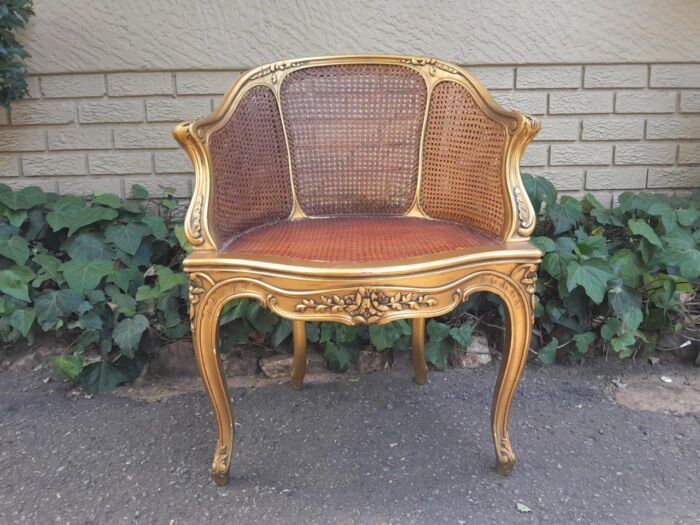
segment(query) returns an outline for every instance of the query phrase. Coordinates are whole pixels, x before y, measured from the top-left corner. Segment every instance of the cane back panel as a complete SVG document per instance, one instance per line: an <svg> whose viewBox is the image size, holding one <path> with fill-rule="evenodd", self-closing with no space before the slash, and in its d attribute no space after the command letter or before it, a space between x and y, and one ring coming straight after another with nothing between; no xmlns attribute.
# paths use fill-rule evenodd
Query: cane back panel
<svg viewBox="0 0 700 525"><path fill-rule="evenodd" d="M290 73L281 84L281 104L288 136L294 182L301 210L310 215L369 214L403 214L410 208L416 191L421 136L427 92L426 84L418 72L403 66L365 64L312 67Z"/></svg>

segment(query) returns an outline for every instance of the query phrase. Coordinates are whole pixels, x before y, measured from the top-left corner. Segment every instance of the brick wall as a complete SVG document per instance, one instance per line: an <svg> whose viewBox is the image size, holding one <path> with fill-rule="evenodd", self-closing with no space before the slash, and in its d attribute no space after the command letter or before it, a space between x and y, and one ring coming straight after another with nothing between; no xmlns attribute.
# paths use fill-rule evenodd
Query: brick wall
<svg viewBox="0 0 700 525"><path fill-rule="evenodd" d="M469 68L504 107L530 112L542 119L543 129L524 157L522 171L547 176L559 189L572 193L592 192L608 204L619 191L631 189L680 190L700 186L700 64L653 64L590 65L478 66ZM190 194L192 180L190 163L171 137L172 126L178 121L209 113L230 83L240 74L235 71L175 71L171 72L118 72L30 76L30 99L14 103L11 112L0 112L0 182L14 186L37 185L59 193L105 191L124 194L134 182L158 192L158 184L174 186L181 197Z"/></svg>

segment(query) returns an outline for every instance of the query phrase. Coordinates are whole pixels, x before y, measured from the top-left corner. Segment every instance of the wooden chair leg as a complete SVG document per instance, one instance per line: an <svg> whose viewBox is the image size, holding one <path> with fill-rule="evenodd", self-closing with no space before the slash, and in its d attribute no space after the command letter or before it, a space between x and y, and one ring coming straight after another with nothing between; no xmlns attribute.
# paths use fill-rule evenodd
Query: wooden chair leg
<svg viewBox="0 0 700 525"><path fill-rule="evenodd" d="M508 428L511 404L526 361L529 345L532 321L532 311L528 304L521 301L514 303L507 304L506 312L507 337L492 405L492 429L497 462L497 473L507 475L511 473L515 462L515 456L511 445Z"/></svg>
<svg viewBox="0 0 700 525"><path fill-rule="evenodd" d="M291 386L295 390L302 390L303 384L306 366L306 357L307 343L305 321L301 320L292 320L293 336L293 349L294 347Z"/></svg>
<svg viewBox="0 0 700 525"><path fill-rule="evenodd" d="M201 315L192 314L193 340L196 358L202 378L211 402L217 425L217 440L211 472L213 481L218 485L228 485L230 463L233 451L234 429L233 413L225 377L221 369L221 362L217 351L218 335L218 318L219 308L214 315L205 309L201 306L196 310L203 310Z"/></svg>
<svg viewBox="0 0 700 525"><path fill-rule="evenodd" d="M427 365L425 355L425 318L412 318L412 357L415 377L414 380L417 384L422 385L426 383Z"/></svg>

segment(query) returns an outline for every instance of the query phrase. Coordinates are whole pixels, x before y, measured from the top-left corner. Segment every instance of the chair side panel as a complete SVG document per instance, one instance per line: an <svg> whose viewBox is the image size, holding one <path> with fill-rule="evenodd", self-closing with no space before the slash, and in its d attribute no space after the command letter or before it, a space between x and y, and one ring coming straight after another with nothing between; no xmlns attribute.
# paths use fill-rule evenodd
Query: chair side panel
<svg viewBox="0 0 700 525"><path fill-rule="evenodd" d="M218 234L223 242L253 226L288 217L292 208L292 199L287 150L281 118L275 96L272 90L264 86L257 86L251 88L243 97L228 122L210 135L209 144L213 178L212 192L215 222Z"/></svg>
<svg viewBox="0 0 700 525"><path fill-rule="evenodd" d="M420 205L426 214L434 218L468 224L499 235L503 232L505 216L503 188L503 162L508 136L503 124L492 119L482 110L468 91L457 82L443 81L434 86L431 95L423 152L423 168L420 198Z"/></svg>
<svg viewBox="0 0 700 525"><path fill-rule="evenodd" d="M344 64L307 67L291 73L284 78L280 88L280 100L290 150L292 174L300 208L308 215L383 214L402 214L410 208L415 196L418 174L421 135L428 87L420 73L406 66L381 64Z"/></svg>

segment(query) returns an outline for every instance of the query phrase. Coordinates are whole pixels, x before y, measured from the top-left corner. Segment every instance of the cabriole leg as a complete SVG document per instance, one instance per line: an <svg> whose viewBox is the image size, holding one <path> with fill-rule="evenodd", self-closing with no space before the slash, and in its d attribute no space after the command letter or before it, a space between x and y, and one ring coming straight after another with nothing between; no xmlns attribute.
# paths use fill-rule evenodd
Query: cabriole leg
<svg viewBox="0 0 700 525"><path fill-rule="evenodd" d="M292 321L293 335L293 345L294 349L291 384L294 390L302 390L303 384L306 367L306 355L307 345L305 321L299 320Z"/></svg>
<svg viewBox="0 0 700 525"><path fill-rule="evenodd" d="M519 301L513 303L506 300L506 312L507 338L492 404L492 429L497 462L497 473L504 475L511 474L515 460L515 456L511 446L508 428L511 404L526 361L529 345L532 320L532 313L529 304Z"/></svg>
<svg viewBox="0 0 700 525"><path fill-rule="evenodd" d="M198 308L192 307L191 312L193 339L195 354L201 375L211 402L217 425L217 439L211 473L213 481L218 485L226 485L229 481L229 468L233 450L234 428L233 414L225 378L221 370L221 362L217 351L218 333L218 320L220 308L207 310L206 297ZM190 299L191 305L193 301L192 294Z"/></svg>
<svg viewBox="0 0 700 525"><path fill-rule="evenodd" d="M425 355L425 318L412 318L412 357L415 376L414 380L417 384L422 385L426 383L427 365Z"/></svg>

